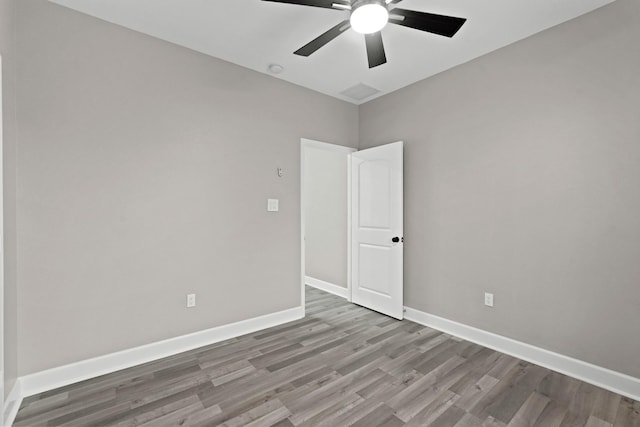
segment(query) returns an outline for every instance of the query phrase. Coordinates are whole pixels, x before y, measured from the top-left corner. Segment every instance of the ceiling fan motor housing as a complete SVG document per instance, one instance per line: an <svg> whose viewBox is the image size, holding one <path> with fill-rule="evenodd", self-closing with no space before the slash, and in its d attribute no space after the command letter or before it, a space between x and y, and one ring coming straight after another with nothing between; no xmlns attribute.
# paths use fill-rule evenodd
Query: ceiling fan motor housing
<svg viewBox="0 0 640 427"><path fill-rule="evenodd" d="M352 12L356 10L358 8L364 5L369 4L378 4L384 7L384 8L388 8L387 7L386 1L382 0L353 0L351 4L351 8Z"/></svg>

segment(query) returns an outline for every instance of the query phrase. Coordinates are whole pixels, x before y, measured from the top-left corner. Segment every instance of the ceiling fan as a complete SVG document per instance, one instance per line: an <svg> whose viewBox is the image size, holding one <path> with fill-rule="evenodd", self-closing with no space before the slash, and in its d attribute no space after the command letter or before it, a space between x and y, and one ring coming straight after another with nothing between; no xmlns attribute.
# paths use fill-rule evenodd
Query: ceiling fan
<svg viewBox="0 0 640 427"><path fill-rule="evenodd" d="M453 37L465 22L465 18L453 17L391 7L403 0L262 0L267 1L350 11L350 18L341 22L297 50L294 54L307 57L350 28L353 28L356 32L364 34L366 46L369 68L374 68L387 62L381 34L380 32L388 22L407 27L448 37Z"/></svg>

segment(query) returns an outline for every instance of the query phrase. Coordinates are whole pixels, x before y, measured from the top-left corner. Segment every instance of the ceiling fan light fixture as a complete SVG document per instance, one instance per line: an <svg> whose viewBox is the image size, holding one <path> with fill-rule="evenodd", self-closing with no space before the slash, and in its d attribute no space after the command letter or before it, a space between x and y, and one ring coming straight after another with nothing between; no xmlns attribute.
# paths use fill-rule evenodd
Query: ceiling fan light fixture
<svg viewBox="0 0 640 427"><path fill-rule="evenodd" d="M369 34L377 32L384 28L388 21L389 17L387 8L383 1L372 0L374 1L364 1L354 3L350 19L351 27L357 32L363 34Z"/></svg>

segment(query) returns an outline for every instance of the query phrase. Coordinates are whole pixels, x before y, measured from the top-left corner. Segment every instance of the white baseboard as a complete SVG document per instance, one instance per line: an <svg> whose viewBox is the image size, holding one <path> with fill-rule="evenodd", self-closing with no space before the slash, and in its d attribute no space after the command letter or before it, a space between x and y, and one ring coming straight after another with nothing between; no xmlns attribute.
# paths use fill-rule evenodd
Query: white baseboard
<svg viewBox="0 0 640 427"><path fill-rule="evenodd" d="M407 307L405 307L405 318L412 321L495 350L575 378L636 400L640 400L640 379L541 348L486 331Z"/></svg>
<svg viewBox="0 0 640 427"><path fill-rule="evenodd" d="M349 289L324 281L307 276L305 276L305 284L338 296L349 300Z"/></svg>
<svg viewBox="0 0 640 427"><path fill-rule="evenodd" d="M304 317L304 306L294 308L225 325L121 351L38 372L20 377L21 387L21 395L25 397L116 371L170 356L204 346L296 320Z"/></svg>
<svg viewBox="0 0 640 427"><path fill-rule="evenodd" d="M4 403L3 426L11 426L14 421L22 401L22 396L20 379L17 379L13 387L9 393Z"/></svg>

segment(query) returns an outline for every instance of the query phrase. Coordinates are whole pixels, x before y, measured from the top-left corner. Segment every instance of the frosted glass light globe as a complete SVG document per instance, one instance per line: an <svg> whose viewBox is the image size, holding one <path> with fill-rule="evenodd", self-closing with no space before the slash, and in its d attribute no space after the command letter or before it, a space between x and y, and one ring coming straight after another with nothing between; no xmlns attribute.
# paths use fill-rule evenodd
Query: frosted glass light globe
<svg viewBox="0 0 640 427"><path fill-rule="evenodd" d="M350 19L350 24L354 31L364 34L370 34L382 30L388 21L388 11L383 5L376 3L371 3L369 4L365 4L353 10Z"/></svg>

